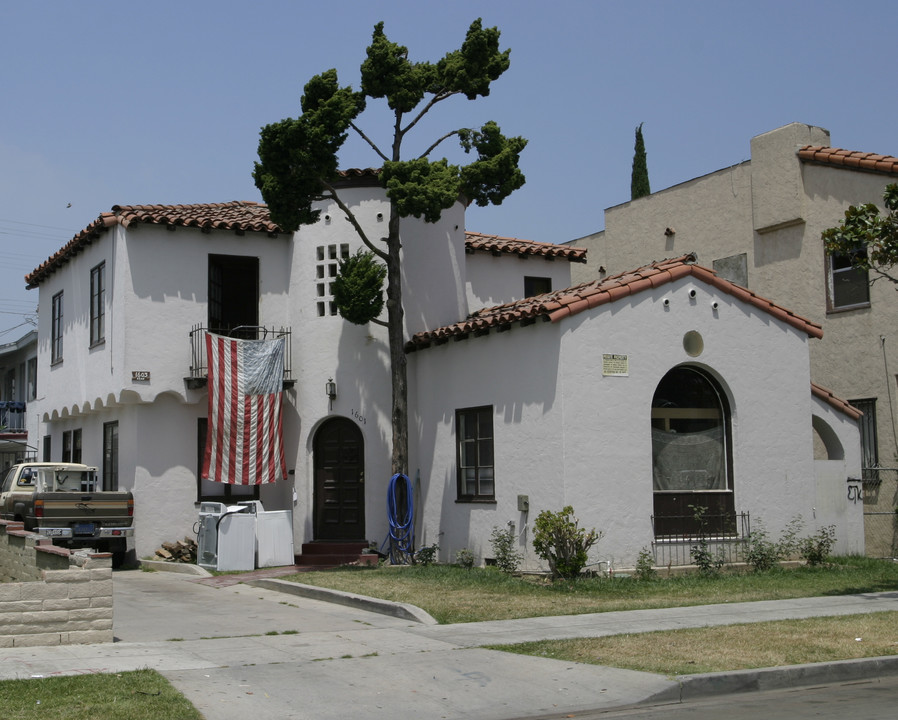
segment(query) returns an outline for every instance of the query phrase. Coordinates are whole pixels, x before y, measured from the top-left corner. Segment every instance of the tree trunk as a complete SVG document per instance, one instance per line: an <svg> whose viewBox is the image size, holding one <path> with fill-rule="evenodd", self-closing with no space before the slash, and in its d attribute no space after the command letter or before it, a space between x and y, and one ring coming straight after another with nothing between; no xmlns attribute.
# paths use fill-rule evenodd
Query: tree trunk
<svg viewBox="0 0 898 720"><path fill-rule="evenodd" d="M404 313L402 303L402 287L400 253L401 245L399 230L400 220L397 210L391 204L391 209L387 242L388 253L387 268L387 294L388 328L392 392L392 448L391 465L393 474L402 473L408 475L408 443L407 358L404 348Z"/></svg>

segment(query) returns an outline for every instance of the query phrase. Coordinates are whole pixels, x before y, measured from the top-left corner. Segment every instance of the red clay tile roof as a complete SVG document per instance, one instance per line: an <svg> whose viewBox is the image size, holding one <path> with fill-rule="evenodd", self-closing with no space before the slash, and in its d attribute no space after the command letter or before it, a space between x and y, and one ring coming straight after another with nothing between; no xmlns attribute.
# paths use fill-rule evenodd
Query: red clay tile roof
<svg viewBox="0 0 898 720"><path fill-rule="evenodd" d="M898 174L898 158L879 154L853 151L823 146L806 145L799 149L798 156L801 161L807 162L840 166L853 169L893 174Z"/></svg>
<svg viewBox="0 0 898 720"><path fill-rule="evenodd" d="M833 407L837 410L842 412L854 420L858 420L863 416L862 412L853 406L847 401L840 398L833 394L833 392L817 384L812 382L811 385L812 394L818 397Z"/></svg>
<svg viewBox="0 0 898 720"><path fill-rule="evenodd" d="M410 352L454 339L488 334L490 330L507 330L515 323L531 324L538 319L555 322L588 309L689 276L693 277L766 312L812 337L822 338L821 326L797 315L741 287L719 277L711 270L695 264L695 255L688 255L661 261L627 272L564 289L477 311L461 322L433 330L416 333L406 345L406 351Z"/></svg>
<svg viewBox="0 0 898 720"><path fill-rule="evenodd" d="M466 239L466 252L472 254L477 251L489 252L494 255L506 254L513 254L520 257L535 256L541 256L547 259L563 258L573 262L586 262L587 249L549 243L543 243L495 235L490 235L469 231L465 233Z"/></svg>
<svg viewBox="0 0 898 720"><path fill-rule="evenodd" d="M233 201L235 202L186 205L159 205L113 206L111 212L103 213L92 223L72 238L67 244L25 277L27 287L32 288L37 286L51 274L117 223L125 227L141 223L160 224L175 227L197 227L205 231L220 229L238 232L264 232L274 237L282 230L269 219L267 206L249 201Z"/></svg>

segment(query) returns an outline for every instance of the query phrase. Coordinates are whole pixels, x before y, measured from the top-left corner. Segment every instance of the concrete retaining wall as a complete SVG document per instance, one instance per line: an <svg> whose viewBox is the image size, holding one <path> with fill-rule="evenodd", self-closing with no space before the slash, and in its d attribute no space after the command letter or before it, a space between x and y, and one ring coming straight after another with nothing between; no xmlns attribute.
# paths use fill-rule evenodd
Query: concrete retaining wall
<svg viewBox="0 0 898 720"><path fill-rule="evenodd" d="M22 522L0 521L0 648L113 642L113 585L110 555L71 551L54 546L50 540L24 530Z"/></svg>

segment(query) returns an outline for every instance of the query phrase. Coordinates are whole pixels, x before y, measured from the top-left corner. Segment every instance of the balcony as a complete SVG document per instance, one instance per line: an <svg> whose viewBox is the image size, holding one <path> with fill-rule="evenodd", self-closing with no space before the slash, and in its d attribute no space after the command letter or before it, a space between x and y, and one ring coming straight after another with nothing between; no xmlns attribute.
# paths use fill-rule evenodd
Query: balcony
<svg viewBox="0 0 898 720"><path fill-rule="evenodd" d="M26 404L23 402L0 400L0 435L4 436L11 435L23 435L26 433L25 424L25 418Z"/></svg>
<svg viewBox="0 0 898 720"><path fill-rule="evenodd" d="M189 376L184 379L189 389L199 389L206 386L208 379L208 362L206 354L205 333L209 332L228 337L253 340L260 340L285 338L284 369L283 384L284 390L295 385L295 379L292 374L292 332L290 328L268 328L264 326L240 326L232 329L214 328L210 329L203 325L196 325L190 330L191 360Z"/></svg>

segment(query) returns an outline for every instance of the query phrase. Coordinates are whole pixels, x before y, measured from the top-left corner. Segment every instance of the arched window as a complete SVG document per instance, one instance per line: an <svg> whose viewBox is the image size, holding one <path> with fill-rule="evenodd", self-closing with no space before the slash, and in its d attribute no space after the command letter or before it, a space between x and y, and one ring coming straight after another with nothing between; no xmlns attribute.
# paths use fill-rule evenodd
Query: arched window
<svg viewBox="0 0 898 720"><path fill-rule="evenodd" d="M668 371L657 387L652 401L651 418L655 537L671 537L698 534L701 528L695 516L704 508L705 531L717 535L735 533L735 516L731 464L730 415L725 396L715 381L700 369L688 366L681 366Z"/></svg>

